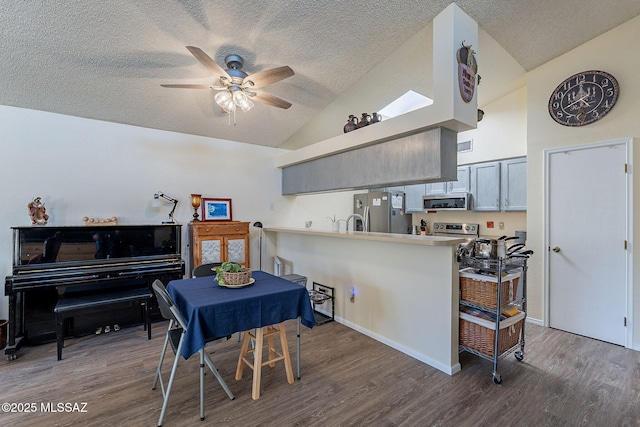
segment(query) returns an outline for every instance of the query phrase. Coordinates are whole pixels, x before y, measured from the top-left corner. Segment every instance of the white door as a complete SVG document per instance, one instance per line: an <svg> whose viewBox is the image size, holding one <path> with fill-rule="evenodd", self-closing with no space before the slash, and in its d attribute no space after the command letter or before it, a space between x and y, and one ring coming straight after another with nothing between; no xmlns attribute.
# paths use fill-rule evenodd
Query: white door
<svg viewBox="0 0 640 427"><path fill-rule="evenodd" d="M627 332L625 327L627 278L627 256L625 245L627 237L627 175L624 168L627 158L627 147L625 143L570 148L547 153L548 274L549 298L549 326L574 333L625 346Z"/></svg>

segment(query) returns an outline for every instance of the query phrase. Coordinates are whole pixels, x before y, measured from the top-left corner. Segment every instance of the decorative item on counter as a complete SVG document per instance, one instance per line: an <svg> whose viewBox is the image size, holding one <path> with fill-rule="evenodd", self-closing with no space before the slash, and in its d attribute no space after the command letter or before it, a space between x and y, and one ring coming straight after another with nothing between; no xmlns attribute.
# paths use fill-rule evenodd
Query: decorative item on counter
<svg viewBox="0 0 640 427"><path fill-rule="evenodd" d="M468 103L473 99L476 83L476 76L478 67L475 57L475 52L470 45L465 45L463 40L462 47L457 51L456 56L458 64L458 76L460 93L464 102Z"/></svg>
<svg viewBox="0 0 640 427"><path fill-rule="evenodd" d="M419 233L422 235L428 235L429 233L429 231L428 222L427 222L423 219L421 219L420 222L421 223L420 228L421 232Z"/></svg>
<svg viewBox="0 0 640 427"><path fill-rule="evenodd" d="M35 197L28 205L29 212L32 224L41 225L46 225L49 217L46 213L46 209L43 202L41 201L41 197Z"/></svg>
<svg viewBox="0 0 640 427"><path fill-rule="evenodd" d="M349 116L348 120L343 129L345 134L358 128L358 119L353 115L349 115Z"/></svg>
<svg viewBox="0 0 640 427"><path fill-rule="evenodd" d="M200 222L199 217L198 210L201 204L201 200L202 198L201 194L191 194L191 202L192 206L194 209L193 220L191 221L196 222Z"/></svg>
<svg viewBox="0 0 640 427"><path fill-rule="evenodd" d="M84 225L89 225L93 226L95 225L99 226L110 225L117 225L118 221L117 217L113 216L102 220L98 219L92 218L86 216L82 218Z"/></svg>
<svg viewBox="0 0 640 427"><path fill-rule="evenodd" d="M368 113L362 113L362 115L357 125L357 128L361 128L365 126L369 125L369 119L370 117Z"/></svg>
<svg viewBox="0 0 640 427"><path fill-rule="evenodd" d="M340 219L336 219L336 217L334 213L333 217L326 217L332 221L332 228L333 232L339 232L340 230L340 223L341 221L345 221L346 223L346 220Z"/></svg>
<svg viewBox="0 0 640 427"><path fill-rule="evenodd" d="M170 197L159 191L158 192L154 194L154 201L158 201L162 199L171 203L173 203L173 207L169 214L169 221L163 221L163 224L174 224L176 223L173 216L178 202L179 201L175 199Z"/></svg>
<svg viewBox="0 0 640 427"><path fill-rule="evenodd" d="M373 112L375 113L372 113L371 118L369 124L373 124L382 121L382 117L377 112Z"/></svg>

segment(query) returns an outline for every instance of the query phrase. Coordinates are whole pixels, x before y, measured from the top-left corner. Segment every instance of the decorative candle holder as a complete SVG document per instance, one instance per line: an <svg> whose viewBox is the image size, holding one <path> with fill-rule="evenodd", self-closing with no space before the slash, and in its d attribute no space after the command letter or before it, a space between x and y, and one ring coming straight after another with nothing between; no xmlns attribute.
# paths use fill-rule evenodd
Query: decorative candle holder
<svg viewBox="0 0 640 427"><path fill-rule="evenodd" d="M201 194L191 194L191 203L194 210L193 218L193 222L200 222L198 211L201 204L201 198L202 198Z"/></svg>

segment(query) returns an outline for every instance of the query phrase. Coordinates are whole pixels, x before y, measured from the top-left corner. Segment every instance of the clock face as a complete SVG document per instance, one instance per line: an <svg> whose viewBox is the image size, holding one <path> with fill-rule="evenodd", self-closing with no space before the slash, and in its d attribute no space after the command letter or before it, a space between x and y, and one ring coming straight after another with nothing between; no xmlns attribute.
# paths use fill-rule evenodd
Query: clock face
<svg viewBox="0 0 640 427"><path fill-rule="evenodd" d="M557 123L567 126L580 126L592 123L600 119L610 111L616 103L619 92L619 85L615 78L606 72L598 71L587 71L571 76L561 83L553 92L549 100L548 109L551 116Z"/></svg>

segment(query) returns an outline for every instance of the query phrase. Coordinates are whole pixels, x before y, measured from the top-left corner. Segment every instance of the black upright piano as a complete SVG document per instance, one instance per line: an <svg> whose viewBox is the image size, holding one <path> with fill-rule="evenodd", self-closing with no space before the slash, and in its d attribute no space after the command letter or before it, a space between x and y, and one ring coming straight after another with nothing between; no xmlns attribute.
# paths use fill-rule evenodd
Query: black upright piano
<svg viewBox="0 0 640 427"><path fill-rule="evenodd" d="M154 280L159 279L166 283L171 280L183 277L185 266L181 256L181 226L177 224L157 225L41 226L13 227L13 266L12 275L5 278L5 294L9 299L9 319L7 343L5 354L9 360L15 359L19 347L24 344L33 345L56 340L56 322L53 310L59 299L71 295L89 295L93 293L108 292L137 287L150 287ZM102 321L104 325L113 324L125 325L140 324L140 312L133 307L112 308L106 313L98 311L74 324L74 330L89 331Z"/></svg>

